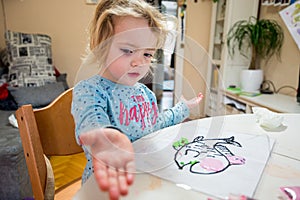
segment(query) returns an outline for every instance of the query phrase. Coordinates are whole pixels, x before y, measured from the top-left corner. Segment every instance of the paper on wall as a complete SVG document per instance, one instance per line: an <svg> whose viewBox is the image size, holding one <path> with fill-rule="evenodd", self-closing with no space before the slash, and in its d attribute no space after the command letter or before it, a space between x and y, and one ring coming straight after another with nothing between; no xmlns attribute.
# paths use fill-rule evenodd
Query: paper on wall
<svg viewBox="0 0 300 200"><path fill-rule="evenodd" d="M299 50L300 50L300 1L297 1L286 8L280 11L279 13L284 22L293 38L297 45Z"/></svg>

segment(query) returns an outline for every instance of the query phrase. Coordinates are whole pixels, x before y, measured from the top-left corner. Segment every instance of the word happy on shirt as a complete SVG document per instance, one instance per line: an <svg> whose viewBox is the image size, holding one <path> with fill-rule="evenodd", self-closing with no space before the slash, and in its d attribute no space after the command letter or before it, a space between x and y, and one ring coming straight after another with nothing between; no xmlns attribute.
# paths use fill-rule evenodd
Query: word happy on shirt
<svg viewBox="0 0 300 200"><path fill-rule="evenodd" d="M156 102L147 102L142 95L139 95L135 96L131 96L131 98L135 103L135 105L129 108L126 108L126 107L122 101L123 100L120 100L120 104L119 109L120 107L119 117L119 121L121 125L125 125L128 126L132 122L140 122L142 130L144 130L146 126L146 121L148 125L149 124L153 125L155 124L158 117L158 109L155 103Z"/></svg>

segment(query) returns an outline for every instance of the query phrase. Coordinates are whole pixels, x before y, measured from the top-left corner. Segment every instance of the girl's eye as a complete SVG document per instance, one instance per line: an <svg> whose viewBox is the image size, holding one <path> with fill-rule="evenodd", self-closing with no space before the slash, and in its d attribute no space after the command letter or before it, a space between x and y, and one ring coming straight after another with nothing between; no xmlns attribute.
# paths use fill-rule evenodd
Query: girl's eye
<svg viewBox="0 0 300 200"><path fill-rule="evenodd" d="M125 49L121 49L121 51L125 54L132 54L133 52L133 50L127 49L123 48Z"/></svg>
<svg viewBox="0 0 300 200"><path fill-rule="evenodd" d="M154 56L150 53L144 53L144 56L147 58L152 58Z"/></svg>

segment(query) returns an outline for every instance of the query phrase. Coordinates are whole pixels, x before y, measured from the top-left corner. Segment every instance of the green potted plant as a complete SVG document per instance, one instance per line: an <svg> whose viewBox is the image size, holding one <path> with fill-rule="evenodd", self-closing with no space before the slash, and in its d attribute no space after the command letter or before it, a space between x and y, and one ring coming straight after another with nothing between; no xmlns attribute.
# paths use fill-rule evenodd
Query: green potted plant
<svg viewBox="0 0 300 200"><path fill-rule="evenodd" d="M283 30L279 24L275 20L267 19L258 19L252 16L247 20L241 20L236 22L230 29L227 36L227 44L229 53L232 57L238 50L242 56L248 57L251 56L250 66L249 67L250 73L258 73L253 71L254 70L260 69L260 61L264 60L266 64L272 56L276 55L279 60L284 39L284 35ZM262 81L263 81L262 70L259 71L261 77L257 79L261 82L256 84L259 85L254 88L244 90L258 90ZM253 77L249 77L251 81L246 80L244 86L250 82L253 82ZM243 89L243 80L241 77L241 84Z"/></svg>

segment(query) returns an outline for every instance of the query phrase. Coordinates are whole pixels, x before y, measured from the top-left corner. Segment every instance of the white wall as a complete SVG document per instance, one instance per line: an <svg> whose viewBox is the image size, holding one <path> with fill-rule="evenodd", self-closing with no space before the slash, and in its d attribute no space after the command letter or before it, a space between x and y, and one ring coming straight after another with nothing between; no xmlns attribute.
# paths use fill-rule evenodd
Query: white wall
<svg viewBox="0 0 300 200"><path fill-rule="evenodd" d="M270 80L275 83L274 84L277 89L283 86L291 86L297 89L298 83L298 78L300 63L300 51L297 46L288 30L285 25L278 12L285 7L261 6L260 18L274 19L281 25L284 30L284 36L285 36L281 54L281 61L277 60L274 56L267 65L262 67L265 75L265 79ZM297 95L295 91L287 88L280 91L280 93L287 94L293 96Z"/></svg>

